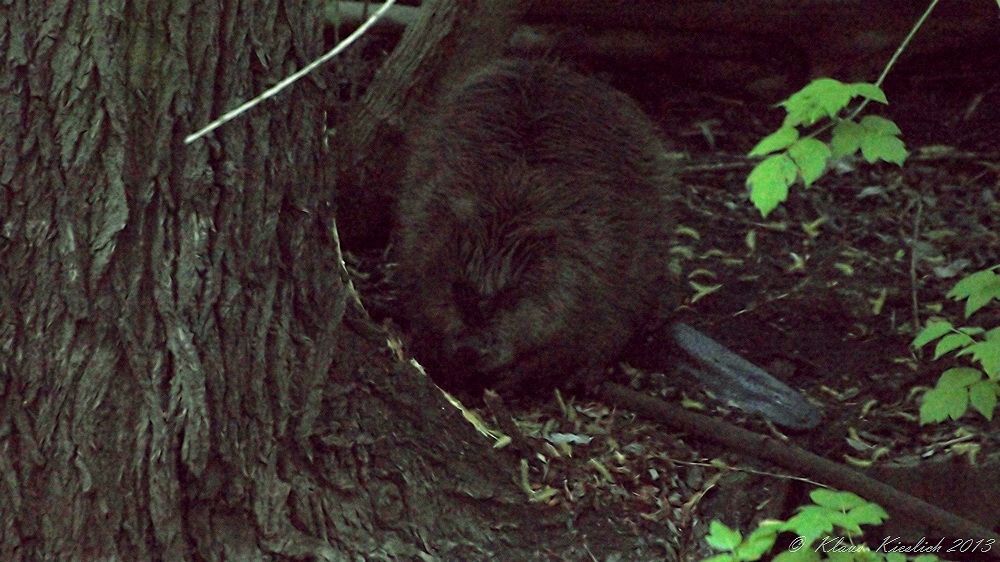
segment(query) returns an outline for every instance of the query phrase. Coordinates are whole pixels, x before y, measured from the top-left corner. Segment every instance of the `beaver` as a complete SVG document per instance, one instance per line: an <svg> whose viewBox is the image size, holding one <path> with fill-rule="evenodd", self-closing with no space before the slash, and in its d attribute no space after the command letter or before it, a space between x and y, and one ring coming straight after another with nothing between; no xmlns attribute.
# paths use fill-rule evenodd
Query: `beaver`
<svg viewBox="0 0 1000 562"><path fill-rule="evenodd" d="M737 405L788 427L809 428L818 424L821 414L797 392L685 323L666 323L677 280L669 278L666 258L675 174L653 124L630 98L605 84L549 61L503 60L475 72L444 95L440 104L416 130L400 196L394 248L395 275L416 356L427 365L434 380L447 389L474 392L490 387L506 393L562 383L583 384L586 391L601 380L600 374L634 339L661 352L680 348L712 372L686 368L701 382Z"/></svg>
<svg viewBox="0 0 1000 562"><path fill-rule="evenodd" d="M416 353L440 384L470 388L515 387L528 378L535 384L547 379L554 382L607 366L662 307L665 266L666 193L674 175L653 124L630 98L602 82L550 61L504 60L475 72L444 96L437 109L416 128L399 204L395 249L396 273Z"/></svg>

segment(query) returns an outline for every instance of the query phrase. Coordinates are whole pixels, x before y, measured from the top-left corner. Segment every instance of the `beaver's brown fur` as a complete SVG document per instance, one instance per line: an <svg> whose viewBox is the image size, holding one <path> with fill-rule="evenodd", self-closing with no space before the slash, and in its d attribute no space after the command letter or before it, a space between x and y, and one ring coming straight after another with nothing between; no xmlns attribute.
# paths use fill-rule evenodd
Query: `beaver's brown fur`
<svg viewBox="0 0 1000 562"><path fill-rule="evenodd" d="M501 61L475 73L450 92L417 130L400 200L395 246L396 272L417 358L423 360L437 381L479 388L489 386L514 387L522 382L552 380L606 366L659 309L665 284L664 231L666 208L664 198L671 174L653 124L627 96L596 80L548 61Z"/></svg>

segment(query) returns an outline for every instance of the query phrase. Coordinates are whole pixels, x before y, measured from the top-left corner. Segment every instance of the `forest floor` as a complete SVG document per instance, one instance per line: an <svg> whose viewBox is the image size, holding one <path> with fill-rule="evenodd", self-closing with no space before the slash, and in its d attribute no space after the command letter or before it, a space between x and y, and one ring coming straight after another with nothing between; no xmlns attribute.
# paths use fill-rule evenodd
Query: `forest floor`
<svg viewBox="0 0 1000 562"><path fill-rule="evenodd" d="M1000 73L953 87L960 78L901 77L887 87L892 106L873 109L898 123L911 154L903 167L854 159L840 162L809 190L796 185L786 202L765 219L749 204L744 184L753 163L744 154L781 122L782 109L684 88L653 94L632 91L663 130L679 162L681 200L674 217L685 242L673 249L672 260L685 279L675 316L700 329L808 396L824 413L819 428L787 435L790 443L826 458L880 475L900 487L995 530L1000 436L994 423L971 411L956 421L921 426L919 422L920 396L947 367L969 363L951 358L933 361L933 351L912 349L913 337L931 316L990 328L1000 325L997 302L966 322L962 303L945 296L960 278L1000 262ZM787 470L685 436L601 402L562 395L509 405L520 429L537 448L524 482L550 510L564 510L572 526L554 541L566 545L559 552L539 553L540 559L699 559L712 553L703 540L710 521L718 520L746 534L765 518L788 518L816 486ZM612 376L648 393L765 434L777 435L777 429L710 396L674 374L643 373L622 363ZM888 534L935 543L941 534L904 520L862 538L875 546ZM889 462L920 466L903 472L868 468ZM943 553L945 559L968 559L967 555ZM489 411L480 413L491 424Z"/></svg>

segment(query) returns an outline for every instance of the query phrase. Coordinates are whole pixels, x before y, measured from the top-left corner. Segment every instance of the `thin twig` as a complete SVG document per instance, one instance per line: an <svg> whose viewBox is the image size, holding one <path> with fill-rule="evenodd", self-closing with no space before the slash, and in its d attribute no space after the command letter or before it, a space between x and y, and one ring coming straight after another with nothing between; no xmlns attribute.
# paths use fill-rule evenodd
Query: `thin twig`
<svg viewBox="0 0 1000 562"><path fill-rule="evenodd" d="M908 34L900 44L884 68L881 74L874 84L880 88L889 72L917 32L929 16L937 4L939 0L933 0L917 22L910 30ZM862 111L871 100L866 97L857 108L847 116L846 120L852 120Z"/></svg>
<svg viewBox="0 0 1000 562"><path fill-rule="evenodd" d="M199 131L185 138L185 144L189 144L205 135L238 116L293 83L338 54L362 35L394 4L396 0L387 0L380 9L373 14L368 20L343 41L329 51L300 70L284 79L274 86L253 99L228 112Z"/></svg>

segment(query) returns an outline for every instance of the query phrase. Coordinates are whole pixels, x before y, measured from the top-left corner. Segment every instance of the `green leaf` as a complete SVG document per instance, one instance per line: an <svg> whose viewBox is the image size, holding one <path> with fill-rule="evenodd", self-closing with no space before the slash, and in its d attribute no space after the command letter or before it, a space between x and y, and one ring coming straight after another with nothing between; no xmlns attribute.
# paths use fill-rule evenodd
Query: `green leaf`
<svg viewBox="0 0 1000 562"><path fill-rule="evenodd" d="M888 103L887 99L882 89L875 84L863 82L849 84L854 95L860 96L873 101L887 105Z"/></svg>
<svg viewBox="0 0 1000 562"><path fill-rule="evenodd" d="M844 512L869 502L852 492L824 489L817 489L810 493L810 498L818 505L838 511Z"/></svg>
<svg viewBox="0 0 1000 562"><path fill-rule="evenodd" d="M968 400L968 392L963 388L935 388L928 391L923 395L920 410L920 424L939 423L949 418L957 419L967 410Z"/></svg>
<svg viewBox="0 0 1000 562"><path fill-rule="evenodd" d="M857 523L862 524L878 525L890 517L888 514L880 505L866 501L866 503L852 509L850 515Z"/></svg>
<svg viewBox="0 0 1000 562"><path fill-rule="evenodd" d="M795 164L787 154L782 153L769 156L762 161L753 169L748 177L747 182L751 190L751 200L764 216L770 213L778 204L787 199L789 186L794 182L797 172Z"/></svg>
<svg viewBox="0 0 1000 562"><path fill-rule="evenodd" d="M742 537L739 531L730 529L719 521L712 521L710 524L710 532L705 538L707 543L713 548L717 550L728 551L734 551L742 541Z"/></svg>
<svg viewBox="0 0 1000 562"><path fill-rule="evenodd" d="M832 153L829 147L824 143L813 138L806 138L798 141L789 148L788 153L799 169L806 187L810 185L821 176Z"/></svg>
<svg viewBox="0 0 1000 562"><path fill-rule="evenodd" d="M969 387L969 399L971 406L981 413L986 419L991 420L997 404L997 393L1000 385L990 380L984 380Z"/></svg>
<svg viewBox="0 0 1000 562"><path fill-rule="evenodd" d="M810 548L801 548L792 552L787 550L778 553L772 560L772 562L817 562L821 559L819 553Z"/></svg>
<svg viewBox="0 0 1000 562"><path fill-rule="evenodd" d="M979 370L968 367L954 367L943 372L936 385L936 388L958 388L965 389L973 384L982 380L983 375Z"/></svg>
<svg viewBox="0 0 1000 562"><path fill-rule="evenodd" d="M831 143L832 153L835 158L839 158L853 154L861 147L861 140L865 134L865 130L855 122L850 120L841 120L834 128L831 135Z"/></svg>
<svg viewBox="0 0 1000 562"><path fill-rule="evenodd" d="M927 324L915 338L911 345L917 349L936 339L952 331L952 324L945 320L931 320Z"/></svg>
<svg viewBox="0 0 1000 562"><path fill-rule="evenodd" d="M966 334L953 332L941 338L935 348L935 354L934 359L938 359L943 355L955 349L972 345L976 341Z"/></svg>
<svg viewBox="0 0 1000 562"><path fill-rule="evenodd" d="M977 347L974 357L980 361L985 372L991 379L996 380L1000 377L1000 326L990 331L984 340L982 349Z"/></svg>
<svg viewBox="0 0 1000 562"><path fill-rule="evenodd" d="M975 343L965 348L961 354L970 353L974 360L978 361L982 366L986 374L991 378L995 378L1000 371L1000 337L991 337ZM1000 328L990 332L1000 332Z"/></svg>
<svg viewBox="0 0 1000 562"><path fill-rule="evenodd" d="M907 157L907 152L903 143L899 138L891 135L874 134L865 136L861 140L861 148L862 154L868 162L873 163L879 159L896 164L901 166Z"/></svg>
<svg viewBox="0 0 1000 562"><path fill-rule="evenodd" d="M762 526L754 530L739 546L735 551L741 560L758 560L771 549L775 542L778 533L778 529L772 526Z"/></svg>
<svg viewBox="0 0 1000 562"><path fill-rule="evenodd" d="M773 133L763 138L750 152L748 156L752 157L759 156L763 156L779 150L782 150L790 146L798 140L799 136L798 130L792 126L783 126Z"/></svg>
<svg viewBox="0 0 1000 562"><path fill-rule="evenodd" d="M970 336L974 336L982 334L985 330L983 328L976 326L962 326L956 328L957 331L963 334Z"/></svg>
<svg viewBox="0 0 1000 562"><path fill-rule="evenodd" d="M994 270L1000 268L999 264L986 269L970 274L958 282L948 294L949 297L956 299L965 298L976 292L982 291L985 286L993 285L997 276Z"/></svg>
<svg viewBox="0 0 1000 562"><path fill-rule="evenodd" d="M966 305L966 319L994 299L1000 300L1000 275L996 274L994 270L1000 268L1000 264L972 274L959 281L948 294L947 296L956 300L968 298Z"/></svg>
<svg viewBox="0 0 1000 562"><path fill-rule="evenodd" d="M833 531L833 524L831 521L833 511L827 508L814 505L808 505L799 508L799 512L791 517L787 522L787 527L803 537L807 545L817 538Z"/></svg>
<svg viewBox="0 0 1000 562"><path fill-rule="evenodd" d="M976 369L965 367L957 367L946 370L940 377L935 387L923 395L920 411L920 424L935 423L943 421L949 417L956 420L960 418L969 407L971 396L971 388L984 379L983 373ZM979 404L985 408L990 400L982 395L990 389L984 388L977 388Z"/></svg>
<svg viewBox="0 0 1000 562"><path fill-rule="evenodd" d="M836 528L840 529L841 533L845 534L852 537L861 535L862 533L860 527L856 521L846 513L841 513L839 511L831 516L831 520Z"/></svg>
<svg viewBox="0 0 1000 562"><path fill-rule="evenodd" d="M901 134L899 127L892 121L883 117L875 115L865 115L860 122L861 127L873 134L879 134L887 136L897 136Z"/></svg>
<svg viewBox="0 0 1000 562"><path fill-rule="evenodd" d="M834 116L847 105L852 95L851 89L842 82L829 78L821 78L815 80L791 96L785 101L779 104L785 108L788 114L785 120L785 125L811 125L824 118Z"/></svg>

